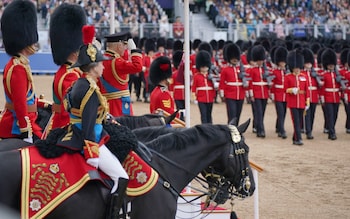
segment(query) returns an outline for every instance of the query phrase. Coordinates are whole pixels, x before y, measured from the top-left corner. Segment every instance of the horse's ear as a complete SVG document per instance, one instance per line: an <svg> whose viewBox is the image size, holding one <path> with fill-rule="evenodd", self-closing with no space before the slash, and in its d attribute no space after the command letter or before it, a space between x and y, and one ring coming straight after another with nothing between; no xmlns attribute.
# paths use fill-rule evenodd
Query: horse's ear
<svg viewBox="0 0 350 219"><path fill-rule="evenodd" d="M250 123L251 119L249 119L244 123L242 124L237 127L238 131L242 134L245 133L245 132L247 129Z"/></svg>
<svg viewBox="0 0 350 219"><path fill-rule="evenodd" d="M167 117L165 119L165 124L169 124L175 119L177 114L179 110L176 111Z"/></svg>
<svg viewBox="0 0 350 219"><path fill-rule="evenodd" d="M234 117L229 123L228 125L232 125L237 126L238 125L237 122L238 124L237 117Z"/></svg>

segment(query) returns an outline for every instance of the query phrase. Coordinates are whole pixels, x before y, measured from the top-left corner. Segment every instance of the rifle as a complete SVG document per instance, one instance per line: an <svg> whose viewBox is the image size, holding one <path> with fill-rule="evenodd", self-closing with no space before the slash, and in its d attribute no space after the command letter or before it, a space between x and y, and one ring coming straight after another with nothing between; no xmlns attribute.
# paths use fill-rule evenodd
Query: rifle
<svg viewBox="0 0 350 219"><path fill-rule="evenodd" d="M262 76L263 76L263 79L266 79L268 86L272 86L273 82L272 82L275 77L276 77L275 75L271 75L270 72L269 72L265 62L263 64L264 72Z"/></svg>
<svg viewBox="0 0 350 219"><path fill-rule="evenodd" d="M217 67L213 65L211 65L211 66L208 73L208 79L212 81L215 89L218 89L219 79L219 71Z"/></svg>
<svg viewBox="0 0 350 219"><path fill-rule="evenodd" d="M342 75L341 76L338 70L337 65L335 68L336 79L335 79L337 83L339 83L341 87L342 90L346 90L347 88L346 83L347 85L348 80L344 79Z"/></svg>
<svg viewBox="0 0 350 219"><path fill-rule="evenodd" d="M246 74L244 67L241 61L240 63L240 71L238 75L239 78L242 79L243 85L243 87L248 87L249 85L249 81L252 79L248 77L247 78L248 74Z"/></svg>
<svg viewBox="0 0 350 219"><path fill-rule="evenodd" d="M311 69L311 76L316 79L318 86L321 87L323 86L322 77L318 74L317 73L315 69L314 68L313 66Z"/></svg>

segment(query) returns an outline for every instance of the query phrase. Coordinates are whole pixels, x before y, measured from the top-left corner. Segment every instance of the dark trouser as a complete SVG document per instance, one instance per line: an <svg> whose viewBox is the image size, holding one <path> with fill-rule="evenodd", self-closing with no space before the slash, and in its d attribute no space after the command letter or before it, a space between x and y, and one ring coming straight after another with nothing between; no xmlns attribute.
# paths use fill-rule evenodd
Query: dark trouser
<svg viewBox="0 0 350 219"><path fill-rule="evenodd" d="M142 80L140 76L139 75L131 74L130 73L129 82L129 90L131 94L132 92L132 86L134 86L135 92L137 99L141 98L140 97L141 87Z"/></svg>
<svg viewBox="0 0 350 219"><path fill-rule="evenodd" d="M276 101L275 103L275 107L277 116L276 123L276 128L277 132L281 134L285 134L286 131L285 130L284 126L286 114L286 102L282 102Z"/></svg>
<svg viewBox="0 0 350 219"><path fill-rule="evenodd" d="M255 99L253 103L254 111L253 115L254 117L256 129L258 134L260 134L265 133L264 124L264 117L267 103L267 99Z"/></svg>
<svg viewBox="0 0 350 219"><path fill-rule="evenodd" d="M317 104L318 103L310 103L310 108L306 111L305 120L305 130L307 135L310 134L311 136L313 129L314 120Z"/></svg>
<svg viewBox="0 0 350 219"><path fill-rule="evenodd" d="M183 100L175 100L176 109L178 110L185 109L185 101ZM180 119L184 121L184 114L182 111L180 114Z"/></svg>
<svg viewBox="0 0 350 219"><path fill-rule="evenodd" d="M213 103L206 103L198 102L199 109L200 111L201 119L201 123L203 124L208 123L212 124L212 113Z"/></svg>
<svg viewBox="0 0 350 219"><path fill-rule="evenodd" d="M301 131L301 122L303 119L303 117L304 109L294 108L290 108L291 115L293 124L294 131L293 136L293 141L300 141L302 140Z"/></svg>
<svg viewBox="0 0 350 219"><path fill-rule="evenodd" d="M327 119L327 127L329 131L329 135L335 135L335 125L337 120L339 108L339 103L325 103L325 107Z"/></svg>
<svg viewBox="0 0 350 219"><path fill-rule="evenodd" d="M241 113L243 105L244 100L239 100L231 99L227 98L226 101L226 107L227 111L228 123L230 123L234 118L236 119L235 124L232 124L237 126L239 123Z"/></svg>
<svg viewBox="0 0 350 219"><path fill-rule="evenodd" d="M346 129L350 129L350 103L346 104L344 103L346 115L346 122L345 127Z"/></svg>
<svg viewBox="0 0 350 219"><path fill-rule="evenodd" d="M324 102L321 106L322 106L322 109L324 117L324 129L327 129L328 130L327 124L328 124L327 120L327 116L325 104Z"/></svg>

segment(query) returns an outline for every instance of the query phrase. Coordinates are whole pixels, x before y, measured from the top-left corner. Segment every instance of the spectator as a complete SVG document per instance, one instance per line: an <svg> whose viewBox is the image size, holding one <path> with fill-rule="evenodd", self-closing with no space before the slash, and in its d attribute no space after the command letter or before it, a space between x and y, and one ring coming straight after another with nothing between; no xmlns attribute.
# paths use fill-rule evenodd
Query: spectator
<svg viewBox="0 0 350 219"><path fill-rule="evenodd" d="M167 37L169 36L170 28L167 16L165 15L164 14L161 18L160 22L159 23L159 31L160 37L168 38Z"/></svg>
<svg viewBox="0 0 350 219"><path fill-rule="evenodd" d="M182 22L181 21L181 17L179 16L177 16L175 22L173 24L173 35L175 39L183 39L184 35L184 26Z"/></svg>

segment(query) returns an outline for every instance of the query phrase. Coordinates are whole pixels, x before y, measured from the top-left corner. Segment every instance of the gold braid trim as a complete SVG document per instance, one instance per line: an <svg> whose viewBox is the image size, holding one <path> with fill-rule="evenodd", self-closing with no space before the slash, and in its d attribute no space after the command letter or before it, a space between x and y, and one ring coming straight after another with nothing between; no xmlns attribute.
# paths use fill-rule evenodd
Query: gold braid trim
<svg viewBox="0 0 350 219"><path fill-rule="evenodd" d="M126 79L122 79L118 74L116 70L116 66L115 65L116 59L113 59L112 62L112 72L114 77L119 83L123 85L127 83L128 83L129 79L129 75L126 76Z"/></svg>

